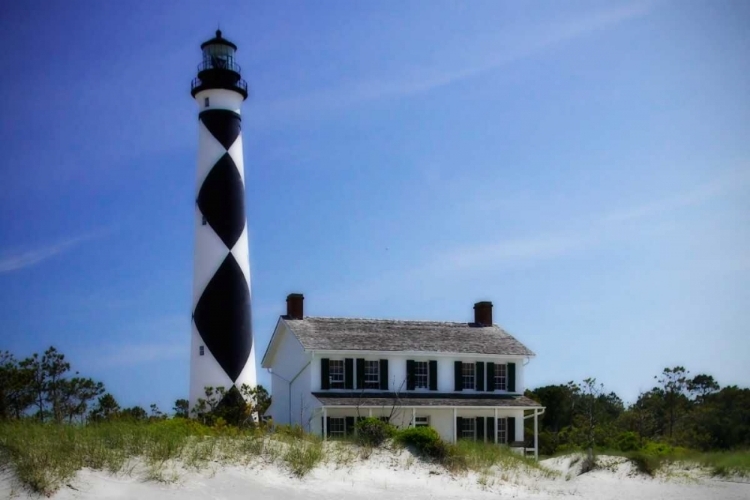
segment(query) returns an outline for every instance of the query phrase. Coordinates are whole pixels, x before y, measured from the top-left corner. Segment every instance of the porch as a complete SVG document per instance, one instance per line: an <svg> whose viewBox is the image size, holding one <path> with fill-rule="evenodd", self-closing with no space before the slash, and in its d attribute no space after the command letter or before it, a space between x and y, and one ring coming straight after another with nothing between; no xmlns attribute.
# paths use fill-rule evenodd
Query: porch
<svg viewBox="0 0 750 500"><path fill-rule="evenodd" d="M455 443L462 438L507 445L524 454L533 450L534 456L538 459L538 418L545 410L539 404L523 396L493 395L447 395L448 397L415 397L408 396L395 398L391 395L372 394L368 395L359 394L354 397L343 397L339 394L318 394L314 396L322 403L317 413L321 417L311 419L311 432L320 434L324 439L344 437L353 434L357 420L372 416L387 421L398 428L426 426L434 428L444 441ZM524 421L534 418L533 449L525 448Z"/></svg>

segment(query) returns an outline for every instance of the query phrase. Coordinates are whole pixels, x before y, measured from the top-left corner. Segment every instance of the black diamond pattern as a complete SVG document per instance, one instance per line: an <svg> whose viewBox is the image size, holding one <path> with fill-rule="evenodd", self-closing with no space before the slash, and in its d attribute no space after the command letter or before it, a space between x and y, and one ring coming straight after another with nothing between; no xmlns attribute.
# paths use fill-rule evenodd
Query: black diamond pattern
<svg viewBox="0 0 750 500"><path fill-rule="evenodd" d="M200 209L206 220L228 248L232 248L241 235L245 224L244 187L242 179L236 166L229 154L225 154L214 166L207 176L200 189L197 202Z"/></svg>
<svg viewBox="0 0 750 500"><path fill-rule="evenodd" d="M200 113L199 117L211 134L223 145L225 149L229 149L235 141L240 133L241 127L240 115L230 110L215 109L213 110L207 110Z"/></svg>
<svg viewBox="0 0 750 500"><path fill-rule="evenodd" d="M252 343L249 289L243 272L231 253L229 253L216 273L206 287L197 303L194 313L194 321L199 334L214 357L233 382L237 380L249 357Z"/></svg>

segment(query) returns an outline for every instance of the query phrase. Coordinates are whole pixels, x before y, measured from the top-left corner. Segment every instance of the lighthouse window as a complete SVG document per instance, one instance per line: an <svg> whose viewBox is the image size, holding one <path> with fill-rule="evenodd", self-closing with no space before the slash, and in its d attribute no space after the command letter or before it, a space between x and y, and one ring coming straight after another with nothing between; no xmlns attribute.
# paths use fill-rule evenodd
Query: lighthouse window
<svg viewBox="0 0 750 500"><path fill-rule="evenodd" d="M199 347L199 355L202 356L204 355L204 346L202 345L200 346Z"/></svg>
<svg viewBox="0 0 750 500"><path fill-rule="evenodd" d="M205 97L204 102L204 107L209 107L209 97Z"/></svg>

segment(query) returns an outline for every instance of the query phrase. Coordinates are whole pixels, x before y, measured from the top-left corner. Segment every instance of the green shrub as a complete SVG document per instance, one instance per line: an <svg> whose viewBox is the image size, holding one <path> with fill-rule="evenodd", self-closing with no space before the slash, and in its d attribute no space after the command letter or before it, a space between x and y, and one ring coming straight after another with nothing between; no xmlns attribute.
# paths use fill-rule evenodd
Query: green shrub
<svg viewBox="0 0 750 500"><path fill-rule="evenodd" d="M380 446L388 439L394 436L396 431L395 427L390 424L373 417L361 419L356 425L357 442L364 446L371 446L376 447Z"/></svg>
<svg viewBox="0 0 750 500"><path fill-rule="evenodd" d="M286 436L298 439L305 439L306 433L301 425L287 425L276 425L274 428L275 433L282 436Z"/></svg>
<svg viewBox="0 0 750 500"><path fill-rule="evenodd" d="M636 466L639 471L652 476L654 475L661 465L662 459L660 456L646 453L642 451L636 451L629 455L630 458Z"/></svg>
<svg viewBox="0 0 750 500"><path fill-rule="evenodd" d="M411 446L415 448L418 453L428 456L437 460L444 460L449 454L449 447L440 437L438 433L434 428L428 427L412 427L401 430L397 433L395 438L397 442L405 446Z"/></svg>
<svg viewBox="0 0 750 500"><path fill-rule="evenodd" d="M640 439L637 433L633 432L625 432L618 435L616 439L616 448L621 451L626 452L638 450L640 447Z"/></svg>
<svg viewBox="0 0 750 500"><path fill-rule="evenodd" d="M305 475L317 465L323 457L323 448L321 442L309 442L297 441L289 446L283 456L284 461L295 475L300 477Z"/></svg>

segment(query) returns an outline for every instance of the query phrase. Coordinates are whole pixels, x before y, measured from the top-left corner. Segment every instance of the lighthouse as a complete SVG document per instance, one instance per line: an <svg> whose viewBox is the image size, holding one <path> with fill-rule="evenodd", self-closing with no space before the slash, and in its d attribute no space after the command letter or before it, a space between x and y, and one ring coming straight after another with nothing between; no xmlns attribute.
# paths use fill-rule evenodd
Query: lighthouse
<svg viewBox="0 0 750 500"><path fill-rule="evenodd" d="M197 180L194 211L195 230L189 399L191 408L203 396L205 386L222 387L233 393L244 384L254 387L256 383L255 353L251 322L251 297L248 234L245 206L245 180L241 126L241 107L247 96L247 83L242 79L240 66L235 62L236 45L223 37L218 29L215 36L201 45L202 59L191 85L191 94L198 107L198 129Z"/></svg>

